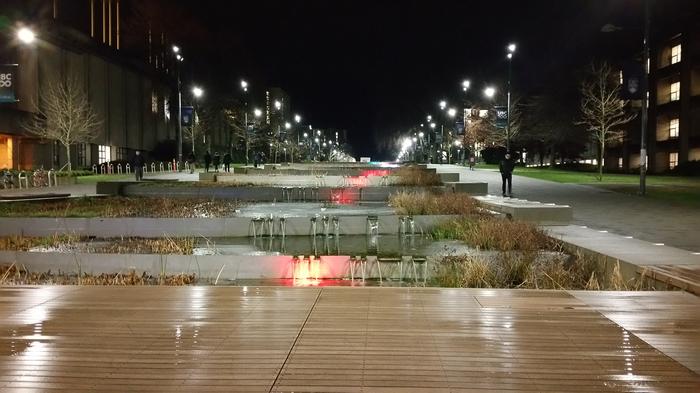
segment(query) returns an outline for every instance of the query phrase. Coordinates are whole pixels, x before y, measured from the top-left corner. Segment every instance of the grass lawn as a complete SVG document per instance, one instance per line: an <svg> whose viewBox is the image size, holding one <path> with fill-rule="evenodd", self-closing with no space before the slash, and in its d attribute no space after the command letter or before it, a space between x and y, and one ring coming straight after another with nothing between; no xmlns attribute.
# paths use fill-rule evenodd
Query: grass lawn
<svg viewBox="0 0 700 393"><path fill-rule="evenodd" d="M598 181L596 173L557 169L543 168L532 168L516 167L514 174L521 176L562 183L583 184L599 187L618 192L633 194L638 193L639 179L639 174L603 174L603 181ZM647 180L647 193L650 198L696 207L700 207L700 177L691 177L648 175ZM480 164L477 168L486 169L498 169L497 165Z"/></svg>

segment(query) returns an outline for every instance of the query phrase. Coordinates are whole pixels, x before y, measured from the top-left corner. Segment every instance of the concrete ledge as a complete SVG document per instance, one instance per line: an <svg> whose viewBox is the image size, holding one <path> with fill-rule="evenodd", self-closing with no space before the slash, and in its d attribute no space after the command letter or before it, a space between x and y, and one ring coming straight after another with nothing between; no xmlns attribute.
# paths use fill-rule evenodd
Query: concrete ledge
<svg viewBox="0 0 700 393"><path fill-rule="evenodd" d="M228 218L191 218L187 219L169 218L3 218L0 228L0 236L20 235L29 236L51 236L55 234L74 234L82 236L111 237L157 237L166 236L245 237L252 236L255 217L230 217ZM338 217L340 224L339 235L363 235L368 233L368 217L363 215L353 216L336 216L328 213L329 218ZM306 236L312 234L312 224L311 217L285 217L286 236ZM395 215L377 216L378 234L399 234L399 216ZM456 217L449 215L437 215L433 216L415 216L414 221L420 231L427 232L440 223ZM276 236L281 233L280 217L274 217L273 222L273 230ZM316 233L322 233L321 216L317 216ZM264 233L268 234L267 226ZM258 222L258 228L262 224Z"/></svg>
<svg viewBox="0 0 700 393"><path fill-rule="evenodd" d="M122 195L124 187L134 184L139 184L135 181L108 181L106 182L96 182L96 194L113 195Z"/></svg>
<svg viewBox="0 0 700 393"><path fill-rule="evenodd" d="M199 180L202 181L213 181L213 182L217 181L217 173L213 172L199 172Z"/></svg>
<svg viewBox="0 0 700 393"><path fill-rule="evenodd" d="M547 204L519 199L513 198L507 198L489 195L474 197L489 209L505 215L509 218L525 221L537 223L541 225L567 225L573 220L573 210L570 206L564 205Z"/></svg>
<svg viewBox="0 0 700 393"><path fill-rule="evenodd" d="M446 172L442 173L438 173L438 175L443 183L450 182L459 182L460 180L460 174L458 173L451 173Z"/></svg>
<svg viewBox="0 0 700 393"><path fill-rule="evenodd" d="M451 188L453 192L458 193L465 193L471 195L487 195L488 191L488 183L480 182L449 182L445 184L447 188Z"/></svg>

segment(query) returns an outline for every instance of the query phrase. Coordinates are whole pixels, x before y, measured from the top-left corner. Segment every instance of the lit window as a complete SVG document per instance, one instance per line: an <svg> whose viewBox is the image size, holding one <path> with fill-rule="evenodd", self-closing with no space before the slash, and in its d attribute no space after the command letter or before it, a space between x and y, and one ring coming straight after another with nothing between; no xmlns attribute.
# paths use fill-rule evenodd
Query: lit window
<svg viewBox="0 0 700 393"><path fill-rule="evenodd" d="M110 146L100 145L98 147L98 163L101 164L107 162L109 162L111 158Z"/></svg>
<svg viewBox="0 0 700 393"><path fill-rule="evenodd" d="M151 103L151 107L152 113L158 113L158 97L155 91L153 93L152 91Z"/></svg>
<svg viewBox="0 0 700 393"><path fill-rule="evenodd" d="M624 77L623 72L621 69L619 72L619 84L622 85L624 84Z"/></svg>
<svg viewBox="0 0 700 393"><path fill-rule="evenodd" d="M623 166L623 158L621 157L619 158L618 159L618 168L622 168Z"/></svg>
<svg viewBox="0 0 700 393"><path fill-rule="evenodd" d="M675 82L671 84L670 91L670 100L672 101L676 101L680 99L680 82Z"/></svg>
<svg viewBox="0 0 700 393"><path fill-rule="evenodd" d="M170 111L169 100L166 98L164 98L163 113L164 111L165 120L168 121L170 120Z"/></svg>
<svg viewBox="0 0 700 393"><path fill-rule="evenodd" d="M672 153L669 153L669 169L674 169L678 164L678 153L676 152Z"/></svg>
<svg viewBox="0 0 700 393"><path fill-rule="evenodd" d="M670 120L669 127L669 137L672 138L677 138L679 135L679 121L678 117Z"/></svg>
<svg viewBox="0 0 700 393"><path fill-rule="evenodd" d="M677 45L672 47L671 50L671 64L675 64L681 61L681 45L679 44Z"/></svg>

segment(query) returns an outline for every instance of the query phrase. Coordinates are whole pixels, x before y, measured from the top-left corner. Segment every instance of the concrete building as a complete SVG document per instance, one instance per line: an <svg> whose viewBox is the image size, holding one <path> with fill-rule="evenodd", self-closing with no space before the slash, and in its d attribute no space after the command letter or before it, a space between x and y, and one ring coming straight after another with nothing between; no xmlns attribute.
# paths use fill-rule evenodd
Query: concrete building
<svg viewBox="0 0 700 393"><path fill-rule="evenodd" d="M94 164L115 160L128 159L135 150L151 151L160 141L176 139L176 101L173 96L173 83L169 46L162 33L155 40L151 31L144 35L142 45L125 48L124 32L125 26L123 1L118 0L8 0L7 5L17 17L1 33L0 64L10 64L16 83L13 88L14 99L7 99L0 103L0 168L29 169L41 166L45 168L60 168L66 164L65 150L54 141L42 140L24 130L21 123L30 117L45 86L52 81L67 78L76 79L84 88L91 106L101 121L96 137L92 142L75 145L71 154L73 168L90 167ZM15 38L17 30L23 26L31 28L36 34L36 40L29 45Z"/></svg>

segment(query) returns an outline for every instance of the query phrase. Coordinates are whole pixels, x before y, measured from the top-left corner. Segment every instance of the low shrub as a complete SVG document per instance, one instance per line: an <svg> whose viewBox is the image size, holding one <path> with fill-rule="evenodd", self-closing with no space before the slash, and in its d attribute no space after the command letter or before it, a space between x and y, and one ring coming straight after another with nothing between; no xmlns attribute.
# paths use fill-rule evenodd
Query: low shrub
<svg viewBox="0 0 700 393"><path fill-rule="evenodd" d="M449 221L438 225L430 232L434 239L454 239L461 240L470 245L479 249L506 251L533 251L555 249L557 245L544 231L529 223L486 216L482 214L480 217L472 215Z"/></svg>
<svg viewBox="0 0 700 393"><path fill-rule="evenodd" d="M41 273L37 272L30 272L25 268L13 264L11 265L0 266L0 285L45 285L49 284L68 285L112 285L125 286L158 285L177 286L192 285L196 283L196 276L193 274L187 274L183 273L171 275L163 275L157 276L147 275L145 272L140 275L132 270L125 273L103 273L98 275L84 274L74 274L45 272Z"/></svg>
<svg viewBox="0 0 700 393"><path fill-rule="evenodd" d="M398 178L394 183L394 185L405 186L438 186L443 184L438 174L433 171L428 171L416 166L407 166L396 169L393 175Z"/></svg>
<svg viewBox="0 0 700 393"><path fill-rule="evenodd" d="M424 191L422 192L401 192L391 195L389 199L389 205L395 208L398 214L411 215L439 215L449 214L478 216L484 214L478 202L466 194L460 193L448 193L436 195Z"/></svg>

